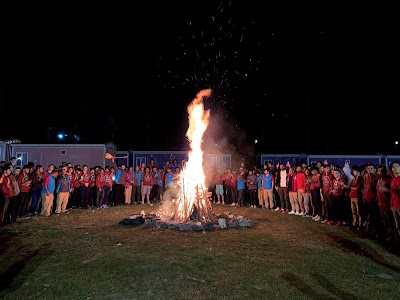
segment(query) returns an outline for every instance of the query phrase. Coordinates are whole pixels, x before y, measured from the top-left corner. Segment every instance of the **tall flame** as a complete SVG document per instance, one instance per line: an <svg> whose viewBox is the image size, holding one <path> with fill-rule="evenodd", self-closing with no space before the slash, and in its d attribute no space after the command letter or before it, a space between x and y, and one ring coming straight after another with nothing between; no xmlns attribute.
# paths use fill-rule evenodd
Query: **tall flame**
<svg viewBox="0 0 400 300"><path fill-rule="evenodd" d="M186 135L190 143L190 148L187 162L182 169L179 180L180 194L176 203L175 219L179 222L186 222L192 214L195 206L196 207L202 220L207 221L210 217L211 205L206 196L205 175L203 167L203 149L202 151L203 136L208 126L210 117L210 110L204 111L203 99L211 95L211 89L206 89L199 92L188 107L189 126Z"/></svg>

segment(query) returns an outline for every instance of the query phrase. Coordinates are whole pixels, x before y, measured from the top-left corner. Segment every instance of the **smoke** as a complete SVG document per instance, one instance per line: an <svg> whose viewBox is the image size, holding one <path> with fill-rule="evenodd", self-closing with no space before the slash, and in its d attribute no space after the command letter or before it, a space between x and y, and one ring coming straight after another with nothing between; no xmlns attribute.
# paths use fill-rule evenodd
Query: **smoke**
<svg viewBox="0 0 400 300"><path fill-rule="evenodd" d="M245 162L245 166L251 166L255 161L256 152L253 144L246 131L240 128L240 127L235 120L226 117L226 114L219 107L219 113L214 112L210 107L211 115L208 127L203 136L203 149L204 153L217 154L232 154L231 168L239 168L241 162ZM251 122L251 118L249 118L249 122Z"/></svg>

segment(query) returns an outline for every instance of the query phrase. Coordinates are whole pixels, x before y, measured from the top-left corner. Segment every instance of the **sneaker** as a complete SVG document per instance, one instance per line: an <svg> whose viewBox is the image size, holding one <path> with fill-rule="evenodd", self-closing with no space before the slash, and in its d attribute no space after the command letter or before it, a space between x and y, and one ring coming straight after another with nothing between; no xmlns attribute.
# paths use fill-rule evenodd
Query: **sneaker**
<svg viewBox="0 0 400 300"><path fill-rule="evenodd" d="M321 221L321 220L320 216L316 216L318 217L314 219L316 222Z"/></svg>
<svg viewBox="0 0 400 300"><path fill-rule="evenodd" d="M280 208L278 207L273 210L275 211L280 211Z"/></svg>
<svg viewBox="0 0 400 300"><path fill-rule="evenodd" d="M295 214L295 215L299 216L297 215L301 215L302 214L298 211L296 211Z"/></svg>
<svg viewBox="0 0 400 300"><path fill-rule="evenodd" d="M325 219L320 222L323 224L328 223L328 221L329 220Z"/></svg>
<svg viewBox="0 0 400 300"><path fill-rule="evenodd" d="M229 206L235 206L235 203L233 203Z"/></svg>
<svg viewBox="0 0 400 300"><path fill-rule="evenodd" d="M291 215L296 214L296 212L295 211L291 211L287 213Z"/></svg>

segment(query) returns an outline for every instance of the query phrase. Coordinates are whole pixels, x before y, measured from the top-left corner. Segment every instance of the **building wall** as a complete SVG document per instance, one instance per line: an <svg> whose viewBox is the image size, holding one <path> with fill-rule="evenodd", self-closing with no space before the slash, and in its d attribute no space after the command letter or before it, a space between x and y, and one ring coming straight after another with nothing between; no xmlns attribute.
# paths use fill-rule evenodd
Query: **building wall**
<svg viewBox="0 0 400 300"><path fill-rule="evenodd" d="M385 159L385 161L387 168L390 168L391 163L396 162L400 162L400 156L386 156Z"/></svg>
<svg viewBox="0 0 400 300"><path fill-rule="evenodd" d="M189 157L188 151L131 151L129 154L129 166L133 166L140 165L140 162L144 161L147 166L151 158L155 159L156 167L164 167L166 160L169 160L172 165L174 159L177 159L179 165L181 165L183 161L187 161ZM224 169L227 168L231 168L231 154L203 154L203 162L209 166L220 166Z"/></svg>
<svg viewBox="0 0 400 300"><path fill-rule="evenodd" d="M277 163L283 162L285 165L288 160L292 165L299 164L304 161L309 165L315 162L320 161L322 162L326 160L330 163L335 164L339 166L343 166L347 160L350 164L350 166L356 165L361 166L366 164L370 162L376 165L381 163L385 163L386 159L382 156L378 155L318 155L296 154L258 154L257 163L262 167L266 162L271 161L275 167Z"/></svg>
<svg viewBox="0 0 400 300"><path fill-rule="evenodd" d="M9 158L7 158L6 151L7 151L7 147L5 143L1 141L0 142L0 161L4 161L8 162L9 160Z"/></svg>
<svg viewBox="0 0 400 300"><path fill-rule="evenodd" d="M63 162L70 162L74 165L81 165L86 164L90 167L98 166L105 167L105 160L104 156L108 149L112 150L112 146L108 146L101 144L41 144L43 145L35 144L15 144L11 146L11 155L16 157L21 156L22 160L19 160L18 164L23 165L29 162L33 162L35 165L40 164L46 167L50 164L58 166Z"/></svg>
<svg viewBox="0 0 400 300"><path fill-rule="evenodd" d="M257 163L259 167L262 167L269 162L271 162L275 166L279 163L284 163L285 165L289 161L292 166L296 164L300 155L301 154L259 154L258 156Z"/></svg>
<svg viewBox="0 0 400 300"><path fill-rule="evenodd" d="M330 164L331 163L335 164L339 166L344 166L344 164L348 161L350 166L355 166L353 165L361 166L365 165L368 163L372 163L376 165L380 163L384 163L381 156L377 155L365 156L367 155L313 155L309 155L308 158L308 164L312 164L314 162L327 160Z"/></svg>

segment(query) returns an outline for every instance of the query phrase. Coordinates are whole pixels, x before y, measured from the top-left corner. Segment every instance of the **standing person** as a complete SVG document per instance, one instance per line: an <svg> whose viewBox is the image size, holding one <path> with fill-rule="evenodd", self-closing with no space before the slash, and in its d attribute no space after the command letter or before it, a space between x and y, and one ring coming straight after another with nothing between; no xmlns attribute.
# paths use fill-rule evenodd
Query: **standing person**
<svg viewBox="0 0 400 300"><path fill-rule="evenodd" d="M80 183L81 169L77 167L73 168L72 167L72 172L70 173L71 183L72 189L71 189L70 204L72 209L74 209L78 207L80 203L80 188L81 184Z"/></svg>
<svg viewBox="0 0 400 300"><path fill-rule="evenodd" d="M102 189L104 178L104 168L100 167L95 179L96 195L96 199L95 204L96 208L101 208L104 195L103 187Z"/></svg>
<svg viewBox="0 0 400 300"><path fill-rule="evenodd" d="M163 168L161 167L159 167L158 170L159 175L158 180L158 192L160 203L161 205L163 202L163 198L165 182L165 173Z"/></svg>
<svg viewBox="0 0 400 300"><path fill-rule="evenodd" d="M320 196L320 177L319 168L315 167L311 169L311 182L310 186L311 194L311 202L312 200L314 210L313 214L313 220L317 221L321 221L322 205L321 199Z"/></svg>
<svg viewBox="0 0 400 300"><path fill-rule="evenodd" d="M151 175L150 168L146 166L145 171L142 175L142 184L141 188L142 200L142 206L145 202L145 197L146 199L148 204L152 206L153 205L150 200L150 195L151 189L153 185L153 179Z"/></svg>
<svg viewBox="0 0 400 300"><path fill-rule="evenodd" d="M36 170L31 174L32 185L31 194L31 203L29 209L29 216L32 217L38 214L38 209L39 203L41 200L41 196L42 186L44 178L44 167L40 164L36 166Z"/></svg>
<svg viewBox="0 0 400 300"><path fill-rule="evenodd" d="M366 166L366 171L363 176L364 181L363 184L362 193L366 223L367 227L366 228L366 233L372 235L372 236L376 235L377 231L378 223L378 218L379 214L376 196L376 186L378 178L376 171L375 165L369 162Z"/></svg>
<svg viewBox="0 0 400 300"><path fill-rule="evenodd" d="M291 210L290 210L289 214L292 214L299 215L298 211L299 211L297 187L297 176L294 170L294 168L290 167L288 169L287 182L289 197Z"/></svg>
<svg viewBox="0 0 400 300"><path fill-rule="evenodd" d="M361 190L363 186L363 178L360 173L360 168L356 165L355 165L351 168L352 172L353 178L349 185L350 192L349 193L350 201L351 205L352 221L352 226L358 230L361 228L362 224L361 208L362 194Z"/></svg>
<svg viewBox="0 0 400 300"><path fill-rule="evenodd" d="M247 181L245 177L245 172L243 168L242 170L241 168L240 173L237 178L237 184L238 200L237 205L238 207L242 207L244 204L244 200L246 185Z"/></svg>
<svg viewBox="0 0 400 300"><path fill-rule="evenodd" d="M217 168L217 169L214 175L214 181L213 179L215 186L215 192L217 199L217 203L215 204L225 204L224 193L223 183L224 179L224 175L221 168Z"/></svg>
<svg viewBox="0 0 400 300"><path fill-rule="evenodd" d="M10 198L14 195L13 186L9 177L12 173L13 167L11 163L5 163L2 168L1 180L0 189L0 225L4 225L13 223L11 217L9 213L9 204Z"/></svg>
<svg viewBox="0 0 400 300"><path fill-rule="evenodd" d="M17 180L19 186L20 192L18 196L18 216L20 217L24 217L26 216L28 212L28 208L30 197L31 185L32 181L30 177L30 173L29 172L30 170L28 165L24 165L22 169L22 173L19 175Z"/></svg>
<svg viewBox="0 0 400 300"><path fill-rule="evenodd" d="M138 166L135 167L134 178L134 183L132 189L132 202L137 204L141 203L141 188L142 176L143 172L141 168Z"/></svg>
<svg viewBox="0 0 400 300"><path fill-rule="evenodd" d="M289 213L289 197L288 192L287 181L286 183L288 173L288 169L290 166L289 162L287 162L286 167L283 163L279 163L279 169L276 173L275 183L276 187L276 189L278 192L280 203L280 207L277 207L278 211L279 209L281 213Z"/></svg>
<svg viewBox="0 0 400 300"><path fill-rule="evenodd" d="M262 183L262 175L260 171L261 170L257 170L256 174L257 178L257 191L258 205L262 208L266 208L265 204L264 193L264 189Z"/></svg>
<svg viewBox="0 0 400 300"><path fill-rule="evenodd" d="M57 180L56 185L57 183L56 192L57 196L56 201L56 208L55 212L56 214L65 213L67 212L67 209L66 209L68 202L71 190L71 181L69 176L67 172L68 172L68 168L64 165L61 170L61 174L57 177Z"/></svg>
<svg viewBox="0 0 400 300"><path fill-rule="evenodd" d="M8 177L10 180L13 186L13 196L10 197L9 203L8 210L7 214L11 216L11 223L15 223L19 216L19 207L18 203L19 195L20 191L17 179L19 174L21 170L20 167L13 167L12 165L13 171Z"/></svg>
<svg viewBox="0 0 400 300"><path fill-rule="evenodd" d="M379 178L376 185L378 206L379 206L380 214L383 226L385 230L381 233L379 235L386 238L387 241L391 241L395 237L394 234L397 234L396 229L395 222L391 211L390 202L391 199L390 188L392 177L388 175L387 170L385 166L378 166L377 171Z"/></svg>
<svg viewBox="0 0 400 300"><path fill-rule="evenodd" d="M305 215L304 200L304 194L306 191L306 176L302 168L299 164L296 168L296 175L297 181L296 179L297 185L297 197L300 209L297 211L298 215Z"/></svg>
<svg viewBox="0 0 400 300"><path fill-rule="evenodd" d="M102 189L103 193L103 198L101 204L101 208L108 208L110 192L111 193L113 189L113 181L109 166L104 168L104 173L102 172L100 173L100 177L96 178L96 185Z"/></svg>
<svg viewBox="0 0 400 300"><path fill-rule="evenodd" d="M127 165L123 164L119 167L117 165L114 158L112 158L113 166L114 164L115 174L115 178L113 188L113 195L114 203L115 205L119 205L125 202L125 194L124 196L125 190L125 184L126 170L126 166Z"/></svg>
<svg viewBox="0 0 400 300"><path fill-rule="evenodd" d="M133 167L131 167L133 166L129 167L127 173L126 171L125 184L125 205L129 205L134 203L134 198L132 201L132 190L134 186L134 177L135 175Z"/></svg>
<svg viewBox="0 0 400 300"><path fill-rule="evenodd" d="M42 196L41 216L50 216L52 210L54 197L54 193L56 188L56 177L59 175L58 170L54 169L53 169L50 174L51 175L47 175L44 181L41 194Z"/></svg>
<svg viewBox="0 0 400 300"><path fill-rule="evenodd" d="M262 183L264 196L263 198L265 202L264 201L264 206L270 210L273 211L274 207L273 193L274 185L274 177L270 172L269 168L267 166L267 168L263 170L263 174L261 176Z"/></svg>
<svg viewBox="0 0 400 300"><path fill-rule="evenodd" d="M249 207L252 208L256 208L257 198L257 176L253 173L253 169L248 171L247 182L248 193Z"/></svg>
<svg viewBox="0 0 400 300"><path fill-rule="evenodd" d="M159 199L159 185L158 187L159 182L159 178L161 174L158 171L157 167L155 166L153 166L151 170L152 179L153 183L150 194L150 198L153 203L157 202Z"/></svg>
<svg viewBox="0 0 400 300"><path fill-rule="evenodd" d="M395 238L398 242L400 235L400 163L398 162L394 162L391 167L393 175L392 180L391 178L390 191L391 197L390 204L394 219L397 230L397 235L395 235Z"/></svg>
<svg viewBox="0 0 400 300"><path fill-rule="evenodd" d="M167 173L165 175L165 189L169 189L173 187L174 187L175 182L174 177L174 173L173 173L171 168L169 166L167 169Z"/></svg>
<svg viewBox="0 0 400 300"><path fill-rule="evenodd" d="M236 170L232 170L231 175L227 177L226 182L227 189L227 193L229 190L229 194L230 204L232 206L236 206L237 204L237 174ZM227 199L228 198L228 194L227 195Z"/></svg>
<svg viewBox="0 0 400 300"><path fill-rule="evenodd" d="M321 176L322 180L322 198L324 199L323 204L325 209L324 210L324 218L321 223L326 223L330 221L332 221L332 194L334 178L333 174L332 174L330 165L326 164L324 168L324 170Z"/></svg>
<svg viewBox="0 0 400 300"><path fill-rule="evenodd" d="M89 209L89 200L91 196L90 191L91 193L91 186L90 188L91 178L91 173L90 173L88 165L87 166L86 164L82 166L82 171L80 175L79 181L80 185L80 207L85 209Z"/></svg>
<svg viewBox="0 0 400 300"><path fill-rule="evenodd" d="M304 169L304 171L306 178L305 187L305 191L303 195L304 203L304 210L303 217L311 217L310 211L311 195L311 191L310 187L311 183L311 173L309 168Z"/></svg>
<svg viewBox="0 0 400 300"><path fill-rule="evenodd" d="M346 212L343 209L344 196L346 187L345 182L343 175L339 169L335 169L333 172L334 179L332 187L332 203L331 207L332 217L332 221L338 225L338 226L342 225L345 219Z"/></svg>

